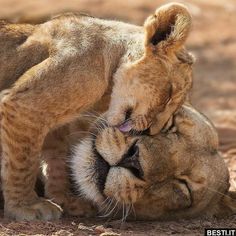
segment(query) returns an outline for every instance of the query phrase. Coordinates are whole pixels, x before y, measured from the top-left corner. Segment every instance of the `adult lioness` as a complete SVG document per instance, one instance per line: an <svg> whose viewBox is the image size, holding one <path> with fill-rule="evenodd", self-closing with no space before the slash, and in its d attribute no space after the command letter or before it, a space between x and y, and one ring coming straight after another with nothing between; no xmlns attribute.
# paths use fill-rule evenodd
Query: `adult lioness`
<svg viewBox="0 0 236 236"><path fill-rule="evenodd" d="M145 21L144 28L119 22L102 20L84 16L67 15L58 17L41 25L17 25L0 22L0 90L9 89L8 93L3 96L1 104L1 137L3 153L2 171L3 189L5 201L5 215L17 219L29 220L58 218L61 212L59 207L51 202L39 198L34 191L35 181L39 165L39 156L45 137L49 131L56 127L72 120L81 112L92 106L105 95L110 95L111 88L114 82L111 105L108 114L109 124L118 125L130 116L129 122L121 127L125 130L129 129L142 130L150 127L151 133L157 133L175 110L182 104L191 85L191 71L192 57L183 49L183 45L188 35L191 23L191 18L186 8L179 4L170 4L159 9Z"/></svg>
<svg viewBox="0 0 236 236"><path fill-rule="evenodd" d="M138 219L172 219L198 217L227 216L236 212L236 193L228 192L229 184L229 176L227 168L222 158L217 151L218 145L218 136L210 121L190 106L183 106L174 116L161 133L151 136L146 134L133 136L121 133L117 128L109 127L104 120L98 122L99 129L93 131L95 135L90 135L80 144L76 145L71 165L72 170L77 189L81 191L85 197L93 201L99 207L106 210L107 215L112 216L112 213L117 213L117 209L124 207L128 209L123 212L123 217L129 212L131 205Z"/></svg>

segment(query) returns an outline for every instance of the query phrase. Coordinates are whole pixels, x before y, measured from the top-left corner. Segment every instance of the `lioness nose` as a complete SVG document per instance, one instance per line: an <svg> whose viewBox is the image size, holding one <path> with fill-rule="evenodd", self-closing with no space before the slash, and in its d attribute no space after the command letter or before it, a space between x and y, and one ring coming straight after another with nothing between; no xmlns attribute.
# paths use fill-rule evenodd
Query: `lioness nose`
<svg viewBox="0 0 236 236"><path fill-rule="evenodd" d="M139 148L135 142L128 150L128 152L124 154L121 160L117 165L118 166L128 169L138 178L142 179L144 174L141 166L139 160Z"/></svg>

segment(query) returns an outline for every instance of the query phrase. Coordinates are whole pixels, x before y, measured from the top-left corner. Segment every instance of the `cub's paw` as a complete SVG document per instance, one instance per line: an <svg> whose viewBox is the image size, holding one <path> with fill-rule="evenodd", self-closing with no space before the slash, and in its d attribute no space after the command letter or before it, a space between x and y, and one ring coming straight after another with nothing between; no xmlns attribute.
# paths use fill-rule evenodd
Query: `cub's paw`
<svg viewBox="0 0 236 236"><path fill-rule="evenodd" d="M27 220L25 221L42 220L48 221L49 220L55 220L59 219L62 214L62 210L61 207L49 200L44 199L40 198L38 201L33 204L29 205L15 206L5 206L4 215L4 216L18 221L22 221Z"/></svg>

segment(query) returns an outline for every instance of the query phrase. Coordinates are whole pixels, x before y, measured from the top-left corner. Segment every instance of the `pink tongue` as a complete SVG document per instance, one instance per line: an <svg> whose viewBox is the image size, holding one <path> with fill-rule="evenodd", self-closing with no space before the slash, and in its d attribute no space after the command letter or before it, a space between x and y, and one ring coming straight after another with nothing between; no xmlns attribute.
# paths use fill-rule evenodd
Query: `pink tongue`
<svg viewBox="0 0 236 236"><path fill-rule="evenodd" d="M132 122L131 121L127 121L125 122L117 128L120 130L120 131L125 133L131 131L132 127Z"/></svg>

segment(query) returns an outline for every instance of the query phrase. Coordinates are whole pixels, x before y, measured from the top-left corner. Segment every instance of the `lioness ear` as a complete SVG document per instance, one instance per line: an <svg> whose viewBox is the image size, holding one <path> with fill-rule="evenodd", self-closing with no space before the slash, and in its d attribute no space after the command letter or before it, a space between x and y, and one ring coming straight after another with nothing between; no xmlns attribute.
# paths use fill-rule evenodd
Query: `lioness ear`
<svg viewBox="0 0 236 236"><path fill-rule="evenodd" d="M146 52L156 52L156 51L165 53L177 51L185 42L190 30L192 19L191 21L191 16L189 12L185 6L181 4L176 3L172 3L163 6L157 9L154 15L149 16L146 20L144 24L145 32L146 33L145 38L145 42Z"/></svg>

